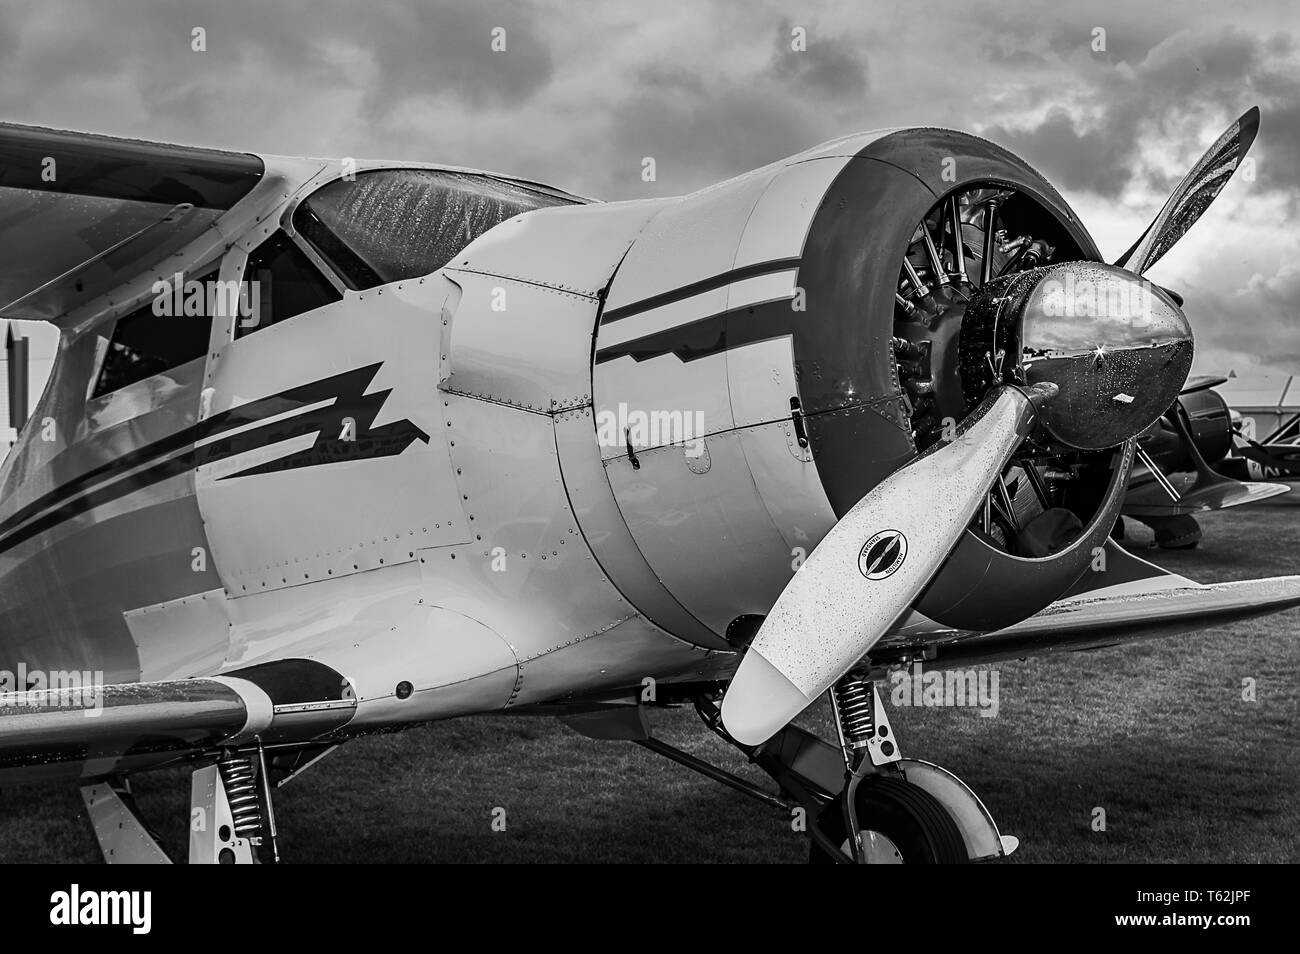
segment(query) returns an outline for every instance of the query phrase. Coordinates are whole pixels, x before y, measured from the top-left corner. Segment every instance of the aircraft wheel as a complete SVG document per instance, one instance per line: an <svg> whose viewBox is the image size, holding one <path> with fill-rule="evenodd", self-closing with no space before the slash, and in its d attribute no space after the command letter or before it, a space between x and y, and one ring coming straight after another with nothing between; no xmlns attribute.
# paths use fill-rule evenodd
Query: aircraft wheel
<svg viewBox="0 0 1300 954"><path fill-rule="evenodd" d="M1152 518L1146 521L1154 532L1154 544L1163 549L1194 549L1203 535L1196 519L1189 515L1173 515L1168 517Z"/></svg>
<svg viewBox="0 0 1300 954"><path fill-rule="evenodd" d="M942 864L965 863L969 861L962 836L953 819L935 798L923 790L896 778L873 775L863 779L857 789L857 817L864 835L868 863L901 864ZM849 850L843 807L844 792L822 810L816 822L831 841L840 843L845 851ZM811 846L809 863L832 863L833 859L814 841Z"/></svg>

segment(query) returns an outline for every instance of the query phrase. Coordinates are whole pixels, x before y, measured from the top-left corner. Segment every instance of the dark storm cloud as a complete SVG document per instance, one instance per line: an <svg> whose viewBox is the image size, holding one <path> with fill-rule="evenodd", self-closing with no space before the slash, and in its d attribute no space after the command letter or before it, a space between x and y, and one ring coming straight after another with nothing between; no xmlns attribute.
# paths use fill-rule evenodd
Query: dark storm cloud
<svg viewBox="0 0 1300 954"><path fill-rule="evenodd" d="M353 37L375 52L381 67L381 83L367 101L380 111L398 100L415 95L449 96L473 106L516 104L528 101L549 83L555 70L547 39L542 36L535 13L522 6L476 3L438 7L415 1L407 5L378 4L359 9L350 0L346 2L365 23ZM506 49L494 52L490 44L494 29L502 30Z"/></svg>
<svg viewBox="0 0 1300 954"><path fill-rule="evenodd" d="M1090 50L1093 38L1090 26L1056 26L1050 30L1038 29L1024 29L1023 23L1020 29L1004 31L996 29L992 38L983 42L980 48L981 55L991 64L1015 70L1030 67L1048 67L1065 59L1071 59L1082 49ZM1123 43L1123 52L1115 47L1107 36L1107 51L1094 53L1098 61L1111 65L1136 62L1150 47L1148 43L1126 35L1128 42ZM1052 90L1041 90L1046 94Z"/></svg>
<svg viewBox="0 0 1300 954"><path fill-rule="evenodd" d="M1278 262L1300 259L1293 219L1300 211L1300 69L1294 13L1282 0L1246 5L1098 0L1065 8L1055 0L954 0L918 8L837 0L655 0L480 2L465 0L278 0L181 0L153 5L77 0L0 0L0 119L138 137L286 154L429 160L515 172L608 200L677 194L727 178L846 133L896 125L936 124L979 132L1021 154L1084 207L1092 228L1122 249L1216 132L1256 101L1264 111L1253 182L1237 182L1197 230L1159 265L1185 291L1204 348L1230 353L1243 341L1266 358L1300 353L1300 338L1277 321L1300 290L1284 285ZM190 51L190 30L206 28L208 53ZM507 52L491 52L491 29L505 27ZM655 157L658 181L641 181L642 158ZM807 29L807 51L790 49L795 25ZM1105 27L1107 50L1092 50L1093 28ZM1275 276L1271 284L1250 283L1255 270Z"/></svg>
<svg viewBox="0 0 1300 954"><path fill-rule="evenodd" d="M355 92L361 79L348 53L367 55L374 68L362 88L366 115L382 118L403 101L422 96L446 96L478 109L523 103L546 87L555 71L550 51L540 32L537 10L502 3L430 4L414 0L366 4L345 0L267 4L248 0L187 0L129 14L110 4L82 2L62 5L68 21L57 25L49 23L43 7L11 2L2 7L4 37L14 52L0 63L0 104L12 110L49 99L69 85L126 76L148 107L162 114L196 113L223 95L223 88L248 68L264 79L264 98L277 101L290 88L306 86ZM206 30L206 54L191 50L191 30ZM492 30L505 29L506 52L492 51ZM249 110L262 104L249 99Z"/></svg>
<svg viewBox="0 0 1300 954"><path fill-rule="evenodd" d="M1295 143L1296 83L1293 73L1278 72L1295 66L1293 43L1284 38L1265 39L1234 30L1179 33L1150 49L1140 61L1124 69L1090 60L1091 50L1075 48L1071 65L1077 86L1075 107L1052 107L1041 122L1027 129L994 123L983 129L984 134L1029 158L1064 187L1088 190L1104 197L1116 197L1137 178L1159 191L1170 189L1184 173L1184 168L1145 168L1140 160L1142 146L1151 136L1172 142L1192 160L1199 153L1205 128L1219 116L1224 126L1257 99L1268 117L1279 116L1275 145L1260 145L1261 153L1277 148L1284 156ZM1294 188L1297 182L1294 165L1286 174L1267 179L1263 187Z"/></svg>
<svg viewBox="0 0 1300 954"><path fill-rule="evenodd" d="M1020 69L1031 66L1038 67L1047 67L1049 64L1046 58L1039 53L1020 46L1005 47L1003 43L990 42L984 44L981 48L982 55L992 65L1003 68Z"/></svg>
<svg viewBox="0 0 1300 954"><path fill-rule="evenodd" d="M1146 23L1131 16L1117 17L1089 8L1071 9L1057 5L1049 18L1000 4L975 7L981 26L980 54L992 65L1018 70L1033 67L1046 67L1079 59L1085 53L1091 64L1115 67L1122 64L1137 65L1158 44L1183 28L1183 21L1159 16ZM1064 92L1048 82L1037 90L1049 98ZM1093 49L1103 39L1104 49Z"/></svg>
<svg viewBox="0 0 1300 954"><path fill-rule="evenodd" d="M692 74L657 70L644 71L638 78L636 95L621 103L608 135L615 157L602 195L625 198L643 194L678 194L771 162L825 138L817 111L804 106L761 77L739 84L710 84L706 98L678 95L699 82ZM657 184L647 191L640 182L641 161L645 156L656 159Z"/></svg>
<svg viewBox="0 0 1300 954"><path fill-rule="evenodd" d="M1259 187L1266 190L1291 190L1300 204L1300 116L1300 66L1290 75L1274 74L1255 78L1254 88L1262 105L1261 129L1257 147L1251 151L1256 158L1256 168ZM1293 202L1292 215L1300 214L1300 208Z"/></svg>
<svg viewBox="0 0 1300 954"><path fill-rule="evenodd" d="M608 135L614 156L609 176L597 189L602 196L624 198L647 194L674 194L697 188L795 153L843 131L842 114L863 108L869 89L866 54L849 39L813 22L779 18L766 23L760 16L753 24L729 27L754 40L766 34L771 51L771 59L748 64L741 75L721 76L698 67L650 65L636 72L631 94L619 102ZM648 155L656 158L658 182L648 187L639 181L640 160ZM795 50L792 45L796 25L804 30L805 49Z"/></svg>
<svg viewBox="0 0 1300 954"><path fill-rule="evenodd" d="M1068 191L1085 190L1108 196L1117 195L1131 176L1136 145L1132 139L1103 132L1085 132L1078 129L1073 118L1064 108L1051 108L1043 123L1026 131L1011 131L996 125L985 130L983 134L1033 162L1058 186Z"/></svg>
<svg viewBox="0 0 1300 954"><path fill-rule="evenodd" d="M815 25L804 26L806 48L799 50L793 48L792 21L783 18L777 30L772 72L791 88L805 93L831 97L838 100L864 98L868 91L868 79L865 53L854 47L850 40L821 30Z"/></svg>
<svg viewBox="0 0 1300 954"><path fill-rule="evenodd" d="M1188 284L1189 303L1195 306L1196 345L1198 352L1242 356L1256 364L1281 369L1289 373L1300 373L1300 324L1294 320L1296 300L1300 300L1300 269L1284 270L1269 280L1256 276L1243 288L1235 290L1218 287L1207 274L1204 284ZM1239 361L1218 362L1224 371Z"/></svg>

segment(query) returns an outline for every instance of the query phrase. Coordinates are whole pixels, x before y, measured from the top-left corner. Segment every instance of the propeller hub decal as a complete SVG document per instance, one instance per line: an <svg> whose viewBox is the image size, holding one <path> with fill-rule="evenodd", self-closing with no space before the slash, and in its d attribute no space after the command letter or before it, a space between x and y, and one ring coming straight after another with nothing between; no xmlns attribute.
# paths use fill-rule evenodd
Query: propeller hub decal
<svg viewBox="0 0 1300 954"><path fill-rule="evenodd" d="M902 564L906 556L908 547L905 535L899 530L884 530L871 537L861 549L858 560L858 567L863 576L869 580L882 580L893 574Z"/></svg>

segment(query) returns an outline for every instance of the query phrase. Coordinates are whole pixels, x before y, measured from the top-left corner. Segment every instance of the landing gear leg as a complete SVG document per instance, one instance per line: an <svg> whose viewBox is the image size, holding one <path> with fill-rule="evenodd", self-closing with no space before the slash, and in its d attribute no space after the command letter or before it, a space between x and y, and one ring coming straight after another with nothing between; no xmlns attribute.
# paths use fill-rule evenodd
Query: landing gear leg
<svg viewBox="0 0 1300 954"><path fill-rule="evenodd" d="M561 718L573 729L592 738L629 740L777 809L803 812L812 845L810 861L818 863L954 863L990 860L1011 854L1019 844L1013 836L1002 836L983 804L961 780L941 766L902 756L875 684L861 674L850 673L833 688L832 701L840 742L838 747L791 722L757 747L739 742L727 732L717 701L724 689L711 683L691 696L702 721L716 734L776 781L781 793L775 796L745 779L652 737L637 704Z"/></svg>
<svg viewBox="0 0 1300 954"><path fill-rule="evenodd" d="M106 864L171 864L170 860L159 845L155 836L140 816L131 793L129 782L123 778L112 778L84 784L80 789L98 843Z"/></svg>
<svg viewBox="0 0 1300 954"><path fill-rule="evenodd" d="M272 813L265 761L260 746L256 752L226 753L216 762L196 770L192 775L189 862L193 864L260 864L259 850L262 846L264 831L270 834L271 849L276 861L274 818Z"/></svg>
<svg viewBox="0 0 1300 954"><path fill-rule="evenodd" d="M814 823L824 837L813 839L810 856L811 863L843 862L850 858L856 863L957 863L995 858L1012 853L1018 843L1014 838L1001 836L983 804L957 777L936 765L902 757L882 702L873 683L857 673L849 673L832 688L830 695L844 758L845 782L840 792L825 808ZM827 842L839 846L837 854L827 852Z"/></svg>
<svg viewBox="0 0 1300 954"><path fill-rule="evenodd" d="M962 863L968 858L959 828L940 802L923 789L909 785L900 766L902 761L884 708L871 681L850 672L829 691L844 757L846 784L815 822L827 837L857 864ZM829 856L815 839L811 847L810 862L821 863L840 860Z"/></svg>
<svg viewBox="0 0 1300 954"><path fill-rule="evenodd" d="M189 857L190 864L258 864L264 833L269 832L273 857L276 861L274 819L270 809L270 787L261 745L252 752L226 752L217 760L193 771L191 785ZM106 863L163 864L172 863L137 810L127 779L111 778L85 784L80 790Z"/></svg>

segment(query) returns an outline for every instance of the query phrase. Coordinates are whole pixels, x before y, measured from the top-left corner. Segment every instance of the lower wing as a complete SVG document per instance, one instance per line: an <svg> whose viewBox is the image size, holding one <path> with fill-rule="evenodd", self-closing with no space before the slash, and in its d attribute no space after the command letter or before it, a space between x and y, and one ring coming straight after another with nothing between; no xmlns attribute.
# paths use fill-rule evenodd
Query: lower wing
<svg viewBox="0 0 1300 954"><path fill-rule="evenodd" d="M1300 575L1202 585L1134 556L1112 541L1108 541L1098 571L1086 573L1071 593L1030 618L1006 628L986 633L947 629L915 615L874 647L870 661L884 668L920 658L936 669L1061 651L1077 651L1107 647L1134 640L1175 635L1275 613L1300 606Z"/></svg>

